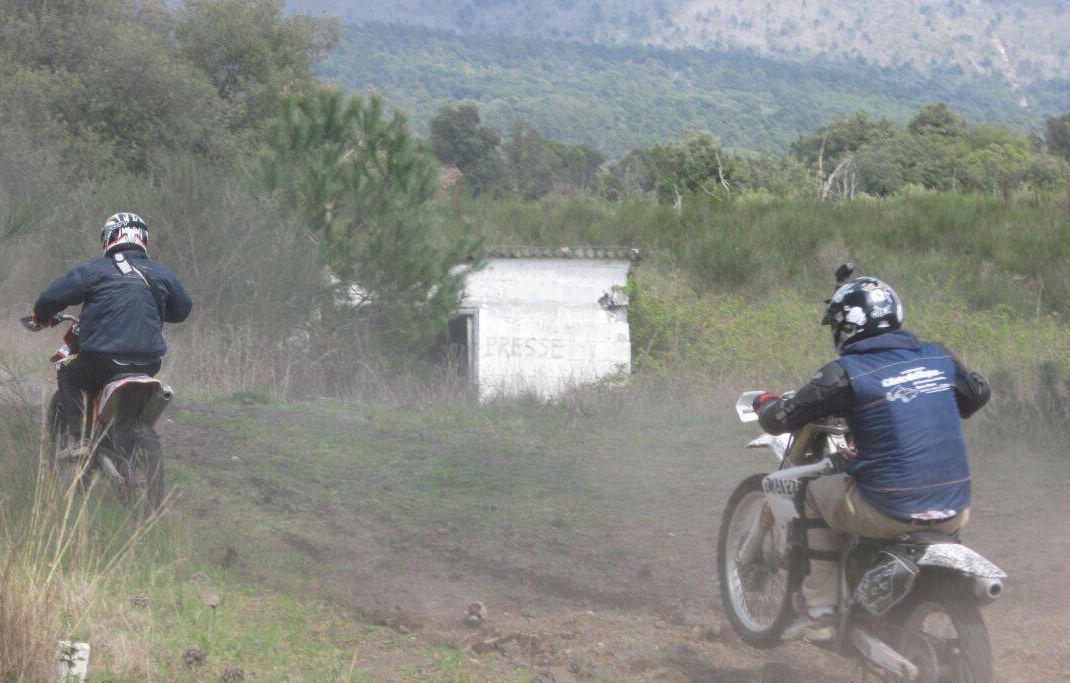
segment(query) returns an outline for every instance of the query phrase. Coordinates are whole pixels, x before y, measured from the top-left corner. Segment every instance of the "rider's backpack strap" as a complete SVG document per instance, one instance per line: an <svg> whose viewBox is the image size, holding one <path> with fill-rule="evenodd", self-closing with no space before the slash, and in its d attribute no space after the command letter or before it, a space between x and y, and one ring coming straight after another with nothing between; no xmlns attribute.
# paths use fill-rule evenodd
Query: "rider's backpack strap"
<svg viewBox="0 0 1070 683"><path fill-rule="evenodd" d="M162 296L157 287L154 281L139 269L133 266L125 257L122 252L118 252L113 255L114 263L120 272L124 275L135 273L149 289L157 305L161 320L161 324L165 319L165 307Z"/></svg>

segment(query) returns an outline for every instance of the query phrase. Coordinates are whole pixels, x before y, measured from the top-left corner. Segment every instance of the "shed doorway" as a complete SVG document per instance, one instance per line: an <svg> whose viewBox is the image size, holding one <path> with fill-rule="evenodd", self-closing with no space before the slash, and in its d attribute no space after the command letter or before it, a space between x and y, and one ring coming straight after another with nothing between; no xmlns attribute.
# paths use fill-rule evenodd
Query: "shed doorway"
<svg viewBox="0 0 1070 683"><path fill-rule="evenodd" d="M447 362L455 368L458 376L474 380L476 369L476 355L474 351L474 345L476 337L476 312L463 312L451 320L448 325Z"/></svg>

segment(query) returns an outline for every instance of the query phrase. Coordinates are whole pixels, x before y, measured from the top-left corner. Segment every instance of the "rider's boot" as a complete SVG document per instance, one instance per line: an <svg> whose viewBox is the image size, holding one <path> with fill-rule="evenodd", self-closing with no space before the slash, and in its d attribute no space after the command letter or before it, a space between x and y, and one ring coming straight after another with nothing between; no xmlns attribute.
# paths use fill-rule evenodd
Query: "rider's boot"
<svg viewBox="0 0 1070 683"><path fill-rule="evenodd" d="M83 438L84 406L86 402L85 395L78 386L66 380L65 374L60 371L58 386L60 419L65 431L65 436L56 455L61 460L71 462L77 462L83 459L88 455L90 448Z"/></svg>
<svg viewBox="0 0 1070 683"><path fill-rule="evenodd" d="M786 641L801 640L818 643L835 640L837 628L837 616L834 608L829 607L805 609L797 619L785 629L782 639Z"/></svg>
<svg viewBox="0 0 1070 683"><path fill-rule="evenodd" d="M90 446L84 440L77 436L68 436L66 443L57 451L56 455L57 459L63 462L77 463L85 459L90 453Z"/></svg>

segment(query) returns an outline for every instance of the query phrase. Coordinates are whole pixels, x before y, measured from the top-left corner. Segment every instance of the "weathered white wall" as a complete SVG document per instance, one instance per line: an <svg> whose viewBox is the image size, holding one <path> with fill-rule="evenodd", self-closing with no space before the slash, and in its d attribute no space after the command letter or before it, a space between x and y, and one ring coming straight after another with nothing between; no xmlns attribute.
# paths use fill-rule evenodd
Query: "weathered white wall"
<svg viewBox="0 0 1070 683"><path fill-rule="evenodd" d="M491 258L485 268L468 277L464 307L476 311L476 379L481 399L532 391L546 397L553 397L569 387L590 382L619 371L630 372L631 360L630 336L625 307L610 310L600 300L608 296L626 304L623 292L631 263L627 260L550 258Z"/></svg>

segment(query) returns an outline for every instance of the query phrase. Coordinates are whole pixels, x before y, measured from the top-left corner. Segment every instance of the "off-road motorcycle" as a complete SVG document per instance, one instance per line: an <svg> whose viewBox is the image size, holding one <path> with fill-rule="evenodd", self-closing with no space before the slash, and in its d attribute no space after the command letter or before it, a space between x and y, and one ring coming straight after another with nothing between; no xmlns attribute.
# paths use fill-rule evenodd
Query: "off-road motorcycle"
<svg viewBox="0 0 1070 683"><path fill-rule="evenodd" d="M158 379L139 373L117 374L87 406L88 423L84 432L89 449L86 459L80 461L65 457L63 447L67 443L68 427L60 410L58 391L53 395L47 413L48 435L52 442L51 465L64 484L72 484L77 480L84 484L98 471L107 479L121 504L128 507L140 504L147 513L155 512L163 501L165 476L160 441L154 426L173 397L173 389ZM54 317L47 326L55 326L70 322L63 338L64 344L57 349L50 359L57 369L78 353L79 321L74 315L62 314ZM30 316L19 320L28 331L37 332L47 327Z"/></svg>
<svg viewBox="0 0 1070 683"><path fill-rule="evenodd" d="M979 683L992 679L992 662L988 634L979 608L1000 596L1006 573L951 535L928 531L919 531L891 540L847 537L837 555L839 584L837 637L829 646L846 654L855 654L876 671L897 681ZM800 586L808 567L807 524L802 505L807 484L815 478L843 471L850 437L845 420L828 417L790 434L760 436L749 443L748 448L770 448L780 464L775 473L754 475L744 480L729 498L721 525L718 543L718 569L722 602L730 623L747 644L765 649L781 642L784 630L801 610ZM751 404L760 391L742 393L735 408L742 422L758 421Z"/></svg>

